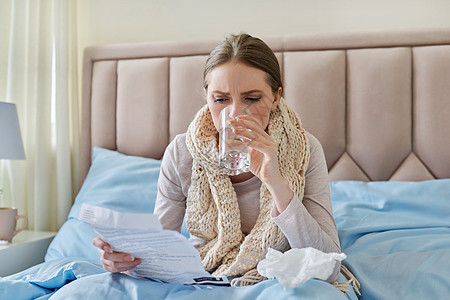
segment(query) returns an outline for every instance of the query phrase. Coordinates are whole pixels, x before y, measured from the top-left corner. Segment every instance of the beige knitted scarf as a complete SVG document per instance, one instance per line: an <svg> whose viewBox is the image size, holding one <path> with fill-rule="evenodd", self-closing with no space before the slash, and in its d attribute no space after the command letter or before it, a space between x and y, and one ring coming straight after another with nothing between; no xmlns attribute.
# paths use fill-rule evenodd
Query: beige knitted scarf
<svg viewBox="0 0 450 300"><path fill-rule="evenodd" d="M256 267L259 261L264 258L269 247L282 251L289 250L289 245L285 236L272 219L270 214L274 204L272 196L265 185L261 184L260 195L260 212L255 225L247 237L242 233L240 214L237 198L230 179L219 167L218 160L218 132L214 126L211 114L206 104L197 114L187 130L186 139L187 146L193 158L191 182L187 199L186 223L189 231L192 235L202 238L205 242L198 247L205 269L216 276L221 275L229 276L236 275L244 275L234 280L233 284L247 285L264 280L257 272ZM277 107L270 115L267 132L274 140L278 147L278 159L281 174L289 181L290 187L299 199L303 199L305 183L305 175L309 160L309 142L305 132L295 111L288 106L282 97Z"/></svg>

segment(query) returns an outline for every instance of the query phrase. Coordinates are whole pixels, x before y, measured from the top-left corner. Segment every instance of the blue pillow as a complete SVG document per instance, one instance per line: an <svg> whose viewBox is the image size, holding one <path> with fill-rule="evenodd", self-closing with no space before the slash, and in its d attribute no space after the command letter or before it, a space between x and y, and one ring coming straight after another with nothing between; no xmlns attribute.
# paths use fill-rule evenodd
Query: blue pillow
<svg viewBox="0 0 450 300"><path fill-rule="evenodd" d="M93 245L92 240L98 236L89 224L85 223L74 218L70 218L62 226L48 248L45 257L45 261L50 261L55 259L73 257L85 258L96 262L100 262L100 255L98 251L98 248Z"/></svg>
<svg viewBox="0 0 450 300"><path fill-rule="evenodd" d="M101 148L95 147L93 153L93 160L90 169L81 189L69 214L69 218L77 218L82 204L85 203L103 207L123 212L136 212L149 213L153 212L157 193L157 184L161 162L158 160L122 154L118 152Z"/></svg>
<svg viewBox="0 0 450 300"><path fill-rule="evenodd" d="M46 261L63 257L83 257L95 260L99 259L97 248L92 245L92 240L96 235L90 226L78 220L78 215L82 204L86 203L123 212L136 212L149 213L153 212L157 193L157 184L161 161L147 158L125 155L115 151L94 147L93 152L93 160L87 176L71 210L68 219L63 225L49 247L45 259Z"/></svg>

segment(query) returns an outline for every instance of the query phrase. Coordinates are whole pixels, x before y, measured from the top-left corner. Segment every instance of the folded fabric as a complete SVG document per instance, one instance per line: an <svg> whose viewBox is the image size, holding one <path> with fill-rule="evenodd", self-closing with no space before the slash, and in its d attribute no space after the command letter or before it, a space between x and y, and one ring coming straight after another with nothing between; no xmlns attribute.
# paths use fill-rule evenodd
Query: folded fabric
<svg viewBox="0 0 450 300"><path fill-rule="evenodd" d="M162 300L171 299L196 300L201 299L225 299L242 300L253 299L257 300L270 299L290 300L309 299L358 300L357 296L352 292L344 294L331 285L319 280L311 280L298 287L284 291L281 285L275 280L266 280L255 285L239 287L232 287L205 285L186 285L165 283L150 279L135 278L121 273L111 273L104 270L99 262L93 262L83 258L70 257L46 262L16 274L0 279L0 300L21 299L55 299L67 300L96 299L121 300L142 299ZM346 280L342 276L338 281Z"/></svg>
<svg viewBox="0 0 450 300"><path fill-rule="evenodd" d="M283 253L273 249L269 248L266 258L259 262L257 269L260 275L264 276L270 279L276 278L285 290L298 286L313 278L325 280L331 275L335 267L336 261L341 261L345 259L346 255L342 253L325 253L319 250L309 247L305 248L299 249L291 249Z"/></svg>
<svg viewBox="0 0 450 300"><path fill-rule="evenodd" d="M72 257L56 259L51 261L39 264L23 271L0 279L0 300L19 299L48 299L63 286L77 279L103 273L107 273L102 267L100 262L93 262L84 258Z"/></svg>

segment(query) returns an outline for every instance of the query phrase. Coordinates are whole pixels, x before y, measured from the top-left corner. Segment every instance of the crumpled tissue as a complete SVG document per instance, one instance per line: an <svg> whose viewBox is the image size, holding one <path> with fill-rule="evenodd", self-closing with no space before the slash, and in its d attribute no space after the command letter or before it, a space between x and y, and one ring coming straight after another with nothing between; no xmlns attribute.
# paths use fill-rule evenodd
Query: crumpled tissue
<svg viewBox="0 0 450 300"><path fill-rule="evenodd" d="M276 278L285 290L295 287L307 281L312 278L316 278L322 280L326 280L332 273L335 267L336 261L343 261L347 256L343 253L325 253L319 250L310 247L298 249L294 248L282 253L276 250L269 248L265 259L261 260L257 265L257 269L260 275L264 276L270 279Z"/></svg>

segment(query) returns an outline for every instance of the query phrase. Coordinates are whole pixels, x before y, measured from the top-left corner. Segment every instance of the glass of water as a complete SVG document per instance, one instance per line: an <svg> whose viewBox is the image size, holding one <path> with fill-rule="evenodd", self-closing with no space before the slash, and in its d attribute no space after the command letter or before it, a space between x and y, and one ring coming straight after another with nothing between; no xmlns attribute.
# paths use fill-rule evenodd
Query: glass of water
<svg viewBox="0 0 450 300"><path fill-rule="evenodd" d="M219 145L219 165L222 170L229 175L236 175L247 172L249 171L250 163L250 149L248 146L249 140L245 137L233 132L231 125L229 124L229 120L233 119L241 115L251 115L247 108L239 106L229 105L222 110L220 114Z"/></svg>

